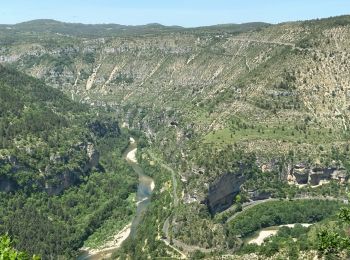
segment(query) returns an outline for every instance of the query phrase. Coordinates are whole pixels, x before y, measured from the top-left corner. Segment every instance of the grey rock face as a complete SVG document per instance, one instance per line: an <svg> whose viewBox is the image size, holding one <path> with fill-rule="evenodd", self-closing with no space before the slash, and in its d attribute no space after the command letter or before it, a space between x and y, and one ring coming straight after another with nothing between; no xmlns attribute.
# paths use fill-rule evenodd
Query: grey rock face
<svg viewBox="0 0 350 260"><path fill-rule="evenodd" d="M207 200L207 204L211 213L214 214L222 211L226 209L232 205L234 201L235 196L239 193L241 186L245 180L245 176L241 173L226 173L219 177L214 183L209 186L209 192Z"/></svg>
<svg viewBox="0 0 350 260"><path fill-rule="evenodd" d="M0 191L5 192L10 192L15 191L18 187L18 186L16 182L5 177L0 177Z"/></svg>
<svg viewBox="0 0 350 260"><path fill-rule="evenodd" d="M99 162L99 152L95 149L93 144L92 143L88 143L86 149L87 154L89 159L87 163L84 167L83 171L86 172L92 169L92 168L97 166Z"/></svg>
<svg viewBox="0 0 350 260"><path fill-rule="evenodd" d="M293 167L290 172L291 178L296 184L309 184L313 186L319 185L323 181L337 180L341 183L347 182L348 177L345 169L341 167L332 167L334 166L326 167L313 167L303 164L298 164Z"/></svg>

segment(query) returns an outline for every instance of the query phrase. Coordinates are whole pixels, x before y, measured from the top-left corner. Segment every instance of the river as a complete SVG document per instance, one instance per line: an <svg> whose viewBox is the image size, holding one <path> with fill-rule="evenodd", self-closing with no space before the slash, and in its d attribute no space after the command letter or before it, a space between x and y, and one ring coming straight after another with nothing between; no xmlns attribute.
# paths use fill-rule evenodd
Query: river
<svg viewBox="0 0 350 260"><path fill-rule="evenodd" d="M137 207L136 214L132 222L131 227L131 231L130 235L133 237L135 234L136 229L141 219L143 214L147 207L150 202L150 196L154 188L154 183L153 179L145 174L143 170L139 165L136 158L137 145L134 139L130 137L130 143L128 147L123 156L136 173L138 174L139 178L139 182L137 192L137 203L136 201Z"/></svg>
<svg viewBox="0 0 350 260"><path fill-rule="evenodd" d="M123 157L138 175L139 179L138 189L137 190L136 203L137 207L135 216L131 224L129 224L114 237L115 241L113 246L104 246L100 249L93 250L89 250L83 249L81 254L78 258L78 260L97 260L102 259L105 257L109 257L129 236L134 238L136 231L137 227L141 220L142 216L150 202L150 197L154 188L154 183L153 179L145 174L143 170L139 165L136 158L137 144L133 138L130 138L129 146L124 153Z"/></svg>
<svg viewBox="0 0 350 260"><path fill-rule="evenodd" d="M296 223L292 224L286 224L277 226L269 227L262 229L258 232L258 235L253 237L253 238L248 239L248 244L255 244L259 245L259 246L263 244L265 239L271 236L273 236L277 234L280 227L285 227L294 228L296 224ZM299 223L304 227L308 227L312 225L313 224L307 223Z"/></svg>

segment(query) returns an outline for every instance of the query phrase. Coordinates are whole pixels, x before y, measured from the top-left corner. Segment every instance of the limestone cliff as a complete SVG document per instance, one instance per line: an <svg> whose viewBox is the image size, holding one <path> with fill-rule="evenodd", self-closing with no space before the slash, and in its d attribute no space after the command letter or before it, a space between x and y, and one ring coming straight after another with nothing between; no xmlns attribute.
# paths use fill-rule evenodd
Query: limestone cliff
<svg viewBox="0 0 350 260"><path fill-rule="evenodd" d="M80 161L81 164L76 166L75 168L71 168L67 167L70 161L75 159L74 157L55 155L50 155L50 163L45 168L45 172L37 172L25 164L20 162L13 156L3 157L0 161L0 166L5 167L7 174L3 176L0 176L0 191L7 192L12 192L24 186L35 186L39 189L44 190L51 195L56 195L60 193L65 189L80 182L81 182L81 177L89 172L99 164L99 153L95 148L94 144L90 143L82 143L73 148L78 150L80 154L85 154L85 160ZM27 172L27 175L32 176L33 178L25 179L20 183L10 176L21 175L22 172ZM58 165L61 170L57 170Z"/></svg>
<svg viewBox="0 0 350 260"><path fill-rule="evenodd" d="M226 209L232 205L234 201L235 196L239 193L241 186L245 180L244 174L240 173L225 173L217 179L214 183L209 186L209 191L207 201L208 207L211 213L214 214L222 211Z"/></svg>
<svg viewBox="0 0 350 260"><path fill-rule="evenodd" d="M346 169L339 167L334 166L324 167L313 167L306 164L297 164L290 170L290 174L288 175L288 179L289 183L300 184L298 185L306 184L310 184L311 186L315 186L331 180L334 180L340 183L345 183L348 179L348 175Z"/></svg>

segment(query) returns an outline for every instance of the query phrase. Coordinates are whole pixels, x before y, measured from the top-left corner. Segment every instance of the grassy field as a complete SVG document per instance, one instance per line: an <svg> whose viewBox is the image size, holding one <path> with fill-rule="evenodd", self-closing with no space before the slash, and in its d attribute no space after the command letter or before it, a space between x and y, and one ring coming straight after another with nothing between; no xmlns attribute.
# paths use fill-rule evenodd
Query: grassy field
<svg viewBox="0 0 350 260"><path fill-rule="evenodd" d="M305 143L317 145L321 142L324 144L329 143L336 141L344 141L346 140L341 132L335 132L328 129L314 129L310 128L305 132L296 130L296 129L289 126L270 126L268 127L260 125L253 128L240 129L226 128L220 130L214 131L206 135L203 139L204 142L213 144L217 146L232 144L242 141L267 140L278 140L287 142L298 143Z"/></svg>

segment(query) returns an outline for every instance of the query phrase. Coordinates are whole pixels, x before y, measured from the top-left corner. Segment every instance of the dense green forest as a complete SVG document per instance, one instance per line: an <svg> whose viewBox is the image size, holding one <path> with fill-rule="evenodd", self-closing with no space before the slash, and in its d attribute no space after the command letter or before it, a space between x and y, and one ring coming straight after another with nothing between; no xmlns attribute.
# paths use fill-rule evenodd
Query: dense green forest
<svg viewBox="0 0 350 260"><path fill-rule="evenodd" d="M88 164L89 159L86 149L89 143L93 143L93 136L90 129L86 126L89 118L89 109L82 105L72 102L60 92L46 86L42 82L8 69L0 67L0 158L1 162L0 178L9 181L8 190L13 190L19 187L25 188L27 192L41 190L45 184L55 186L58 175L71 170L84 172L84 166Z"/></svg>
<svg viewBox="0 0 350 260"><path fill-rule="evenodd" d="M195 259L203 257L213 258L226 254L258 253L262 259L287 251L281 259L297 259L296 253L319 250L323 254L337 254L349 248L348 226L336 222L334 217L349 189L350 156L349 131L349 111L347 83L349 79L349 37L339 37L350 33L349 15L317 21L285 23L274 25L260 23L220 25L196 28L185 28L155 24L140 26L68 24L52 20L37 20L14 25L0 25L0 61L10 67L0 66L0 236L5 235L4 245L14 254L38 255L44 259L75 259L81 247L97 248L133 220L138 177L122 157L131 135L137 140L139 166L154 179L155 187L144 215L134 235L130 236L114 256L122 259L169 258L184 254ZM247 244L248 240L263 228L301 222L314 224L310 227L280 228L279 232L260 246ZM242 185L229 177L241 174L245 180ZM73 102L65 93L87 103ZM350 218L344 214L340 221L347 222ZM120 129L119 122L132 130ZM253 201L269 199L268 203Z"/></svg>
<svg viewBox="0 0 350 260"><path fill-rule="evenodd" d="M305 227L300 224L296 224L293 228L285 226L279 227L277 234L264 239L264 243L259 246L256 244L249 243L250 237L244 239L245 243L243 245L237 252L238 255L244 255L252 253L256 253L264 257L274 257L278 256L294 260L295 259L303 259L303 255L310 251L317 252L317 257L324 259L348 259L350 255L350 238L348 233L350 220L350 207L344 207L332 214L324 213L328 210L333 210L333 206L329 205L327 206L324 201L323 206L326 208L318 211L323 213L319 213L319 217L325 217L322 221L318 222L311 226ZM315 209L306 209L305 216L310 214ZM314 207L318 208L318 204L313 204L312 207ZM292 214L292 218L296 215Z"/></svg>
<svg viewBox="0 0 350 260"><path fill-rule="evenodd" d="M294 201L272 201L257 205L244 211L230 222L228 224L228 228L231 236L235 236L239 235L244 237L262 228L278 225L294 223L312 223L320 221L335 214L339 209L342 203L338 201L318 200L296 200Z"/></svg>
<svg viewBox="0 0 350 260"><path fill-rule="evenodd" d="M0 234L7 234L14 240L13 245L16 249L39 255L44 259L61 256L69 259L77 255L77 251L95 231L99 231L99 241L105 239L131 220L136 207L132 199L137 187L137 176L121 157L128 144L129 134L120 129L115 118L106 111L101 111L73 102L62 93L45 85L37 80L1 66L0 71L0 181ZM114 226L106 225L107 220L113 220Z"/></svg>

